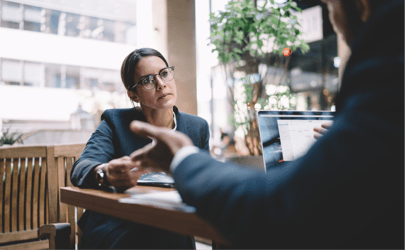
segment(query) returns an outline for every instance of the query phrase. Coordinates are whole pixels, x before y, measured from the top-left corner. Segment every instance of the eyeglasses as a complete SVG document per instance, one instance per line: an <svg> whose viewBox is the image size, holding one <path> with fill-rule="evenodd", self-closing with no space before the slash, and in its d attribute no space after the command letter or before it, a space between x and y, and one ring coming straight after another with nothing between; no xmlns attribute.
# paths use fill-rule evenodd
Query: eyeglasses
<svg viewBox="0 0 405 250"><path fill-rule="evenodd" d="M146 90L150 90L156 87L156 82L155 77L158 75L164 82L168 82L172 80L174 77L174 66L170 66L172 67L167 67L160 70L159 74L152 75L148 75L141 78L139 82L129 89L129 90L133 90L138 84L141 84Z"/></svg>

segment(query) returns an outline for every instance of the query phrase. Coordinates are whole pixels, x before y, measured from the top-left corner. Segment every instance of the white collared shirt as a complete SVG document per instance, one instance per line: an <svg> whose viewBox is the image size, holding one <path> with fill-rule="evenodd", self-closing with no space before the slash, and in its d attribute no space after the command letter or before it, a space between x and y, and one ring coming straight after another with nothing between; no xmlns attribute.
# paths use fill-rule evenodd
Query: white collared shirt
<svg viewBox="0 0 405 250"><path fill-rule="evenodd" d="M181 148L174 156L174 157L170 165L170 170L173 174L173 172L182 161L188 156L192 154L197 153L199 152L199 148L195 146L188 146ZM177 124L175 112L173 112L175 125L173 129L174 132L177 128Z"/></svg>

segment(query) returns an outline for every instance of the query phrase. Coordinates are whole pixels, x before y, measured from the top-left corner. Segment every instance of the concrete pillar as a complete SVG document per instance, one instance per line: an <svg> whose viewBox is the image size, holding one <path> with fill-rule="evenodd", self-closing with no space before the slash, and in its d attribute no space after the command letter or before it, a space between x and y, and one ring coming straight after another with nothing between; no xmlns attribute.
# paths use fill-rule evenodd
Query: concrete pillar
<svg viewBox="0 0 405 250"><path fill-rule="evenodd" d="M153 39L157 50L162 53L164 57L168 60L168 46L167 23L168 25L167 18L167 0L153 0L152 4L153 14ZM171 63L170 60L169 63Z"/></svg>
<svg viewBox="0 0 405 250"><path fill-rule="evenodd" d="M175 77L177 88L177 105L180 111L192 114L197 115L196 72L196 66L195 15L195 0L153 0L153 24L156 47L164 56L166 56L170 66L175 66Z"/></svg>

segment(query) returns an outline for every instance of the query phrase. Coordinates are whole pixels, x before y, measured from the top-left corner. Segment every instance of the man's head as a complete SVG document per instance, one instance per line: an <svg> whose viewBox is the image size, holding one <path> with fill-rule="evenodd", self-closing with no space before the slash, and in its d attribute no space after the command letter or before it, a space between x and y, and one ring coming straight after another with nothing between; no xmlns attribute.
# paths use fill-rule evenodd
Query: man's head
<svg viewBox="0 0 405 250"><path fill-rule="evenodd" d="M329 12L329 18L336 33L341 36L345 40L347 44L350 44L353 40L358 31L362 26L381 5L385 4L389 0L320 0L326 4Z"/></svg>

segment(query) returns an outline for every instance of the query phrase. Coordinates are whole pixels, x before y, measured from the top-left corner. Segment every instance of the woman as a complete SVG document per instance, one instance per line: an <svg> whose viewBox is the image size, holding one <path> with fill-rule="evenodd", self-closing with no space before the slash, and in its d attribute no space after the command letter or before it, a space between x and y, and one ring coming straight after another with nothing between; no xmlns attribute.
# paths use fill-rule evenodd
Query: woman
<svg viewBox="0 0 405 250"><path fill-rule="evenodd" d="M170 67L163 55L154 49L144 48L133 51L127 56L122 65L121 72L121 77L127 91L128 97L134 102L139 104L140 108L106 110L102 115L100 124L89 140L81 156L74 164L71 175L71 180L74 185L84 188L105 188L114 187L117 191L122 191L135 185L140 176L147 172L143 170L137 170L137 165L129 159L129 155L134 151L148 144L151 140L139 137L130 132L129 127L130 122L134 120L141 120L157 126L166 127L183 132L191 138L195 146L208 151L209 130L207 122L199 117L179 112L175 105L177 95L174 77L174 67ZM83 230L82 241L84 248L152 248L156 249L167 248L196 248L193 238L181 235L90 211L85 211L79 222L79 226Z"/></svg>

